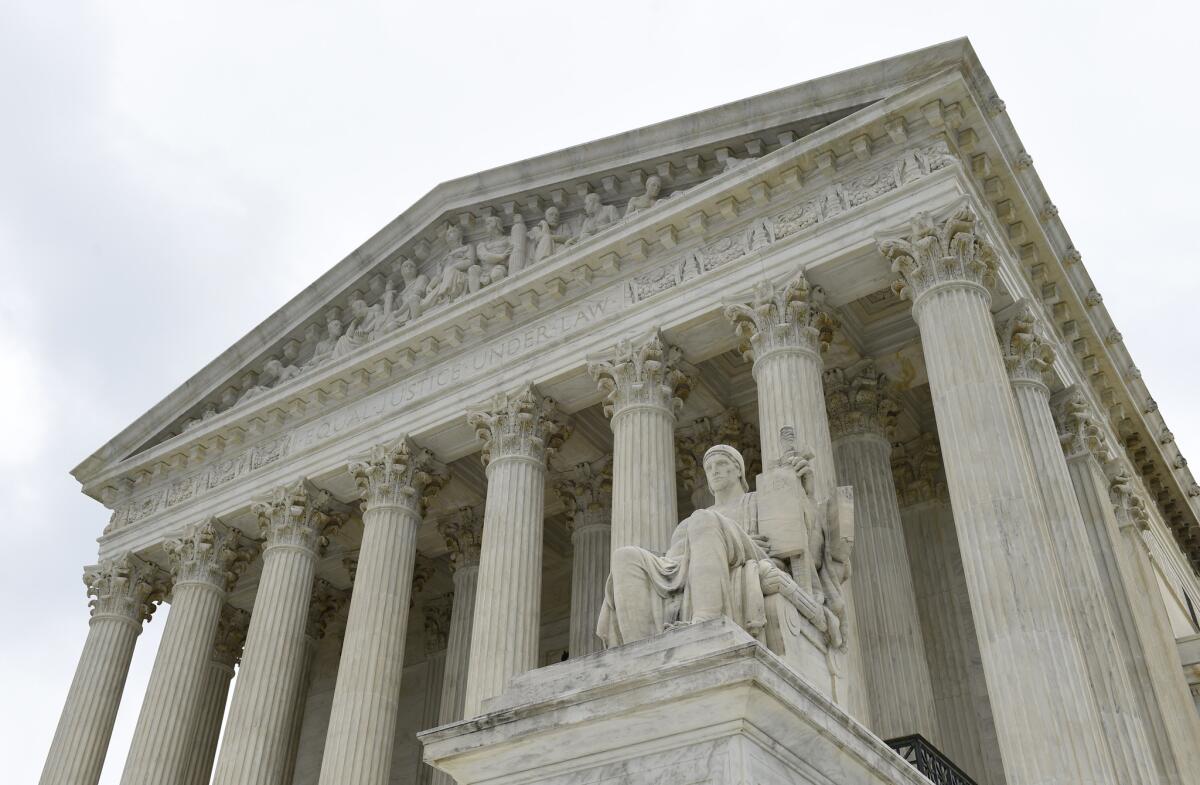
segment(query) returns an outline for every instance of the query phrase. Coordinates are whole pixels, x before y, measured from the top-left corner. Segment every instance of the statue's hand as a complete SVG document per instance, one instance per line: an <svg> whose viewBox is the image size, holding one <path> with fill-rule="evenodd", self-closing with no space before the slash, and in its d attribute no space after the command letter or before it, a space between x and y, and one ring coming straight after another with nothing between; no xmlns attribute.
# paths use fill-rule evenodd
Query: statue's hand
<svg viewBox="0 0 1200 785"><path fill-rule="evenodd" d="M783 571L777 568L763 571L760 577L760 585L764 595L769 595L781 593L785 589L787 582L787 577Z"/></svg>
<svg viewBox="0 0 1200 785"><path fill-rule="evenodd" d="M769 538L765 535L756 533L749 535L751 539L765 554L769 555L771 552Z"/></svg>
<svg viewBox="0 0 1200 785"><path fill-rule="evenodd" d="M801 477L814 471L811 464L812 454L792 453L782 458L791 468L797 476Z"/></svg>

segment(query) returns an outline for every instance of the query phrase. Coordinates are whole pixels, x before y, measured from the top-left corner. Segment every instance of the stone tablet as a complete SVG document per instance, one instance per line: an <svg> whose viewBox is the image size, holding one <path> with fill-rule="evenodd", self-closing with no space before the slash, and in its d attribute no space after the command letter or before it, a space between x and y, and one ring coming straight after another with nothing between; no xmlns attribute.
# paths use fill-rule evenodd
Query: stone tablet
<svg viewBox="0 0 1200 785"><path fill-rule="evenodd" d="M789 558L805 553L808 547L810 529L816 518L814 504L806 492L802 481L789 466L778 466L758 475L756 480L759 533L769 538L771 555L780 558Z"/></svg>

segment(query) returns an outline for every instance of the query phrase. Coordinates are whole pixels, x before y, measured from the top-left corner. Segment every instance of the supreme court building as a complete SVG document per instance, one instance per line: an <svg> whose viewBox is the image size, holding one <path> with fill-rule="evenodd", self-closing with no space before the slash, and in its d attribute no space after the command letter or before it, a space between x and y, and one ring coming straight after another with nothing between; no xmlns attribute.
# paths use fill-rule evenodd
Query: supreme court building
<svg viewBox="0 0 1200 785"><path fill-rule="evenodd" d="M112 512L85 578L91 626L45 766L41 785L96 785L120 701L142 701L121 781L125 785L345 785L397 783L916 783L1040 784L1200 783L1199 487L1179 450L988 76L963 39L439 185L73 470L84 491ZM145 696L122 694L141 628L165 625ZM701 524L737 519L754 538ZM714 454L736 475L724 485Z"/></svg>

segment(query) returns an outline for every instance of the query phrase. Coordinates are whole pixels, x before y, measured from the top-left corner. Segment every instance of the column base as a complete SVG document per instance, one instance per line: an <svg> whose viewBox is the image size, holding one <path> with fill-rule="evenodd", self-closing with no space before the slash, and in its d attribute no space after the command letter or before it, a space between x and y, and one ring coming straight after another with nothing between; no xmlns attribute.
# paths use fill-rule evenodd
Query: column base
<svg viewBox="0 0 1200 785"><path fill-rule="evenodd" d="M731 621L724 618L666 632L661 635L514 677L504 693L484 703L482 715L419 734L426 761L464 785L487 781L490 785L548 783L610 782L637 785L665 782L780 782L831 785L929 785L919 773L784 662Z"/></svg>

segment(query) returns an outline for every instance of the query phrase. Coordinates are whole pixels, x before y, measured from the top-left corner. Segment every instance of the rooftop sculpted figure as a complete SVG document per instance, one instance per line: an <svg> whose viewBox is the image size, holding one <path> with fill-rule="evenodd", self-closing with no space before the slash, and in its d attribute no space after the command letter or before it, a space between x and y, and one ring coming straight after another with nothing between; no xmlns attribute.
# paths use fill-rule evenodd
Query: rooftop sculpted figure
<svg viewBox="0 0 1200 785"><path fill-rule="evenodd" d="M619 218L616 208L610 205L603 205L598 194L589 192L584 198L584 218L577 236L568 241L568 245L578 242L599 232L617 222Z"/></svg>

